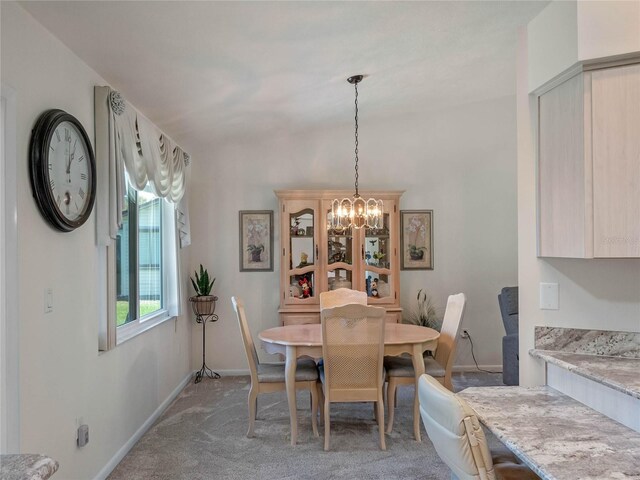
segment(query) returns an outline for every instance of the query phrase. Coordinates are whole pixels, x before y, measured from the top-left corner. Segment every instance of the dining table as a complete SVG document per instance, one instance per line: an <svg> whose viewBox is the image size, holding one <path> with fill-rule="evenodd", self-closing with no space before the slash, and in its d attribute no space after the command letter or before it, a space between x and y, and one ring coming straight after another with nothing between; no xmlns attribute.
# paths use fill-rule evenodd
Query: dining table
<svg viewBox="0 0 640 480"><path fill-rule="evenodd" d="M296 445L297 439L297 410L296 401L295 378L297 359L304 356L318 359L322 358L322 335L321 324L314 324L292 325L270 328L259 333L259 338L265 351L271 354L281 354L285 356L285 383L290 416L291 434L291 445ZM416 325L396 323L385 323L384 352L385 356L396 356L408 354L412 357L416 381L425 372L423 353L428 350L435 354L440 333L433 329ZM413 420L414 436L417 441L421 441L418 396L416 387L414 399L414 415Z"/></svg>

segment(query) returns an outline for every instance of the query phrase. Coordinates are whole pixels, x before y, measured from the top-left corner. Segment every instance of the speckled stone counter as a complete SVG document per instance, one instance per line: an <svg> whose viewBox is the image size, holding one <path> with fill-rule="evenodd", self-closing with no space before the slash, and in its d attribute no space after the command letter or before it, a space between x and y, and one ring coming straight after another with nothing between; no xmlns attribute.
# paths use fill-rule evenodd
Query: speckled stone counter
<svg viewBox="0 0 640 480"><path fill-rule="evenodd" d="M45 480L51 477L58 469L58 462L48 457L37 454L15 454L11 455L0 455L0 480Z"/></svg>
<svg viewBox="0 0 640 480"><path fill-rule="evenodd" d="M555 327L536 326L534 334L535 338L535 348L540 350L555 351L592 355L611 356L640 359L640 332L630 332L582 329Z"/></svg>
<svg viewBox="0 0 640 480"><path fill-rule="evenodd" d="M458 394L469 402L483 424L544 480L601 480L640 479L640 434L620 424L549 387L473 387L464 390Z"/></svg>
<svg viewBox="0 0 640 480"><path fill-rule="evenodd" d="M529 353L533 356L559 366L567 370L636 398L640 399L640 359L635 358L613 357L598 355L591 355L533 349Z"/></svg>

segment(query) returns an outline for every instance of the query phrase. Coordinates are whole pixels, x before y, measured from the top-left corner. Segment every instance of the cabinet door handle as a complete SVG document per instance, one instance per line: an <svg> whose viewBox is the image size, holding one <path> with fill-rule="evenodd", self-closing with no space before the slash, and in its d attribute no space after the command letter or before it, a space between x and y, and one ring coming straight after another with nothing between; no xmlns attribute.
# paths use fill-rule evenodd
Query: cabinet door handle
<svg viewBox="0 0 640 480"><path fill-rule="evenodd" d="M318 261L319 253L318 245L316 243L315 247L316 261Z"/></svg>
<svg viewBox="0 0 640 480"><path fill-rule="evenodd" d="M362 245L361 248L361 252L362 260L366 259L365 258L364 245Z"/></svg>

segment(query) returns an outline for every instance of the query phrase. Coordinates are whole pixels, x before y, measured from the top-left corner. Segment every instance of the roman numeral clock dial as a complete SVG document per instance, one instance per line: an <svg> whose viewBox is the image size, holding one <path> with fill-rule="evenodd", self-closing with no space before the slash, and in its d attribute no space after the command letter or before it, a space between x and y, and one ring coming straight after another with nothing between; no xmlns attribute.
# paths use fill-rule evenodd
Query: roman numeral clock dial
<svg viewBox="0 0 640 480"><path fill-rule="evenodd" d="M54 109L44 112L38 119L32 133L30 148L30 175L33 193L37 204L44 218L55 228L61 231L69 232L85 223L91 213L95 199L95 160L90 141L81 123L73 116L61 110Z"/></svg>

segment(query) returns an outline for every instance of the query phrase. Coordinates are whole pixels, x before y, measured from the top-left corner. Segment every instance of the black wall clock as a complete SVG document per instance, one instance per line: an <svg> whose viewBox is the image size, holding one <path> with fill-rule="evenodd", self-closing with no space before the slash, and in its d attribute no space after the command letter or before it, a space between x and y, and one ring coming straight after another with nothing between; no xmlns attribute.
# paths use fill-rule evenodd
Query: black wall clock
<svg viewBox="0 0 640 480"><path fill-rule="evenodd" d="M44 112L38 119L32 132L30 144L30 177L33 194L44 218L55 228L64 232L69 232L85 223L91 213L95 201L96 187L96 172L95 159L90 140L82 125L74 116L59 109L52 109Z"/></svg>

